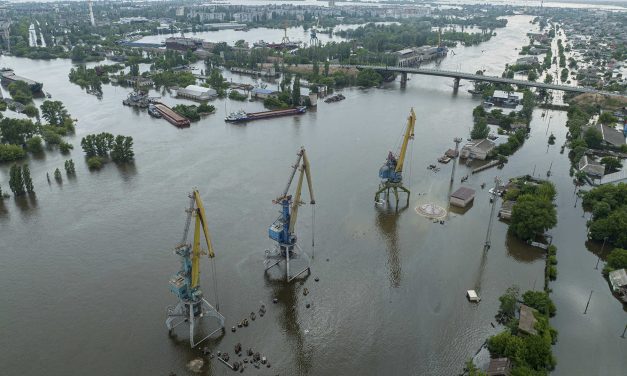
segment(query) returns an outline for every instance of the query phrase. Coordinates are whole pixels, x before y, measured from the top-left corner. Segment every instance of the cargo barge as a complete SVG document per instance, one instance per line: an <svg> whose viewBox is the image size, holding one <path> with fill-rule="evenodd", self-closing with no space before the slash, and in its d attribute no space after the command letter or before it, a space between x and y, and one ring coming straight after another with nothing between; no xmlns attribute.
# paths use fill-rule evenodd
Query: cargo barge
<svg viewBox="0 0 627 376"><path fill-rule="evenodd" d="M37 82L27 78L20 76L16 75L13 70L9 69L2 69L0 80L3 85L8 85L15 82L20 81L25 82L29 87L32 93L36 94L41 92L43 87L43 83Z"/></svg>
<svg viewBox="0 0 627 376"><path fill-rule="evenodd" d="M165 119L172 124L180 128L189 127L191 123L190 120L180 115L164 104L162 103L154 103L154 107L159 114Z"/></svg>
<svg viewBox="0 0 627 376"><path fill-rule="evenodd" d="M294 108L278 110L265 111L261 112L249 113L242 111L232 113L225 118L225 122L243 122L284 116L299 115L303 114L307 111L305 106L300 106Z"/></svg>

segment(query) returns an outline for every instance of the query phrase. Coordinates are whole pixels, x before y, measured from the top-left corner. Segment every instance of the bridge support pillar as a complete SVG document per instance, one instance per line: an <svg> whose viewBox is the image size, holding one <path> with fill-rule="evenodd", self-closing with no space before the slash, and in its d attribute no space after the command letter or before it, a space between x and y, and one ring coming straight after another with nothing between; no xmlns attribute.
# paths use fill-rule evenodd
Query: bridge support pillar
<svg viewBox="0 0 627 376"><path fill-rule="evenodd" d="M454 79L454 83L453 90L454 94L457 94L460 84L460 79L461 78L457 77L455 78Z"/></svg>
<svg viewBox="0 0 627 376"><path fill-rule="evenodd" d="M400 79L401 88L406 88L407 82L407 73L405 72L401 72L401 81Z"/></svg>

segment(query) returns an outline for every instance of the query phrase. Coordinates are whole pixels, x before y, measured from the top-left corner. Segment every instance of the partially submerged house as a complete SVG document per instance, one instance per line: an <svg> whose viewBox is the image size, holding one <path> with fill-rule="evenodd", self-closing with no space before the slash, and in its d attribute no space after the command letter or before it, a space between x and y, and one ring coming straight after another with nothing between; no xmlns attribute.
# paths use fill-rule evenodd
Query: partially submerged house
<svg viewBox="0 0 627 376"><path fill-rule="evenodd" d="M508 358L494 358L490 360L488 368L486 372L488 376L509 376L511 372L512 366L511 360Z"/></svg>
<svg viewBox="0 0 627 376"><path fill-rule="evenodd" d="M454 206L462 207L463 208L470 204L474 200L475 194L475 190L467 187L461 187L451 194L450 199L450 204Z"/></svg>
<svg viewBox="0 0 627 376"><path fill-rule="evenodd" d="M603 177L605 171L605 167L598 162L593 160L585 154L580 160L578 164L578 170L584 172L592 178L599 178Z"/></svg>
<svg viewBox="0 0 627 376"><path fill-rule="evenodd" d="M518 329L520 332L531 335L537 335L537 331L535 327L537 320L534 315L534 312L538 312L536 310L528 306L521 304L520 309L520 315Z"/></svg>
<svg viewBox="0 0 627 376"><path fill-rule="evenodd" d="M480 139L476 140L473 140L463 146L460 155L461 158L470 158L474 159L485 160L490 152L496 147L495 143L487 139Z"/></svg>

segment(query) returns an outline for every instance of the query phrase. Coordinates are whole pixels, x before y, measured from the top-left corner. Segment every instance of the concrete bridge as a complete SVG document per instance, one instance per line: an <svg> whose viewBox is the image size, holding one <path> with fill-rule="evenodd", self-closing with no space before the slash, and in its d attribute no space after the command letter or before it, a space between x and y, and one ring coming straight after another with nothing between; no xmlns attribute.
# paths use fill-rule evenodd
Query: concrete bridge
<svg viewBox="0 0 627 376"><path fill-rule="evenodd" d="M407 74L415 74L454 78L454 92L458 92L460 79L509 84L520 86L541 88L546 89L580 93L590 93L625 97L626 95L597 90L592 88L573 86L553 84L506 78L494 76L488 76L462 72L460 71L453 71L424 68L416 68L385 66L351 65L351 67L358 69L372 69L378 71L389 71L401 74L401 87L405 87L407 80Z"/></svg>

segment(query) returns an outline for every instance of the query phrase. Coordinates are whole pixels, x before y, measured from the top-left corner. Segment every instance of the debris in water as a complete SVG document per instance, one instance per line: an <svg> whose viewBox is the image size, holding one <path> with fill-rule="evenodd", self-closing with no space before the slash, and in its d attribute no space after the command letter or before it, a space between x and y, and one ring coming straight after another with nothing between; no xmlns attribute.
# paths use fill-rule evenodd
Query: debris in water
<svg viewBox="0 0 627 376"><path fill-rule="evenodd" d="M200 373L203 366L204 366L204 362L203 359L199 358L198 358L191 361L187 364L187 368L192 372L196 373Z"/></svg>
<svg viewBox="0 0 627 376"><path fill-rule="evenodd" d="M254 312L251 312L250 315L251 320L253 320L253 322L256 318L256 316Z"/></svg>
<svg viewBox="0 0 627 376"><path fill-rule="evenodd" d="M303 293L304 296L307 296L309 292L307 288L304 288Z"/></svg>
<svg viewBox="0 0 627 376"><path fill-rule="evenodd" d="M232 332L236 332L236 328L234 325L231 329Z"/></svg>
<svg viewBox="0 0 627 376"><path fill-rule="evenodd" d="M252 349L253 348L249 348L247 351L247 355L250 356L252 356L254 353Z"/></svg>
<svg viewBox="0 0 627 376"><path fill-rule="evenodd" d="M242 348L241 343L238 342L234 347L234 351L237 355L238 354L241 352Z"/></svg>
<svg viewBox="0 0 627 376"><path fill-rule="evenodd" d="M221 358L225 361L228 362L230 358L229 354L226 352L223 353Z"/></svg>
<svg viewBox="0 0 627 376"><path fill-rule="evenodd" d="M319 282L319 277L315 277L314 280L315 282Z"/></svg>
<svg viewBox="0 0 627 376"><path fill-rule="evenodd" d="M306 308L310 308L311 304L310 306L310 303L307 303L306 306Z"/></svg>
<svg viewBox="0 0 627 376"><path fill-rule="evenodd" d="M267 360L265 356L261 358L261 362L262 364L266 364Z"/></svg>
<svg viewBox="0 0 627 376"><path fill-rule="evenodd" d="M278 303L278 298L273 298L273 302L274 304Z"/></svg>

